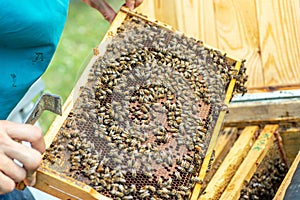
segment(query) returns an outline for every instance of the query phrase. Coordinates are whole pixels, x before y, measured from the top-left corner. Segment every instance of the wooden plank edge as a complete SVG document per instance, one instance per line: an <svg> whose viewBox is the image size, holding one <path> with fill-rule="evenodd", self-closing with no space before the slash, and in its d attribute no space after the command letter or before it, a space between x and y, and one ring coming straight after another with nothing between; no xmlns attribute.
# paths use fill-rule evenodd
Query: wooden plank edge
<svg viewBox="0 0 300 200"><path fill-rule="evenodd" d="M273 86L257 87L252 87L248 88L248 93L254 93L271 92L283 90L293 90L300 89L300 84L291 84L289 85L277 85Z"/></svg>
<svg viewBox="0 0 300 200"><path fill-rule="evenodd" d="M224 127L233 127L240 128L245 127L251 125L249 124L254 125L263 126L269 124L285 124L294 123L298 123L300 122L300 118L296 117L284 117L280 118L267 119L259 120L253 120L235 121L225 121L224 123Z"/></svg>
<svg viewBox="0 0 300 200"><path fill-rule="evenodd" d="M283 200L284 197L287 189L290 183L300 161L300 151L299 151L289 170L280 186L273 200Z"/></svg>
<svg viewBox="0 0 300 200"><path fill-rule="evenodd" d="M224 119L226 112L227 111L222 110L219 116L215 127L207 150L206 155L203 161L198 177L202 182L202 183L196 183L192 193L191 196L191 200L195 200L199 197L202 187L204 178L205 178L208 169L210 164L212 154L217 141L217 138L223 124ZM228 105L232 97L236 81L237 80L233 78L230 82L227 90L224 102L227 106ZM238 73L240 69L242 63L237 61L235 65L236 73Z"/></svg>
<svg viewBox="0 0 300 200"><path fill-rule="evenodd" d="M279 126L277 125L266 125L255 142L248 154L238 169L228 185L223 193L220 198L220 200L229 200L227 199L233 200L238 199L240 195L240 191L242 188L245 181L250 181L250 180L253 175L270 148L270 147L274 145L275 136L274 135L277 130L278 130Z"/></svg>
<svg viewBox="0 0 300 200"><path fill-rule="evenodd" d="M286 153L284 147L283 148L282 138L278 131L277 130L274 134L278 148L279 153L282 160L285 165L288 166L288 163Z"/></svg>
<svg viewBox="0 0 300 200"><path fill-rule="evenodd" d="M257 132L259 128L258 126L249 126L244 129L232 147L219 168L209 183L207 187L199 198L200 200L217 199L219 198L229 182L244 159L247 155L256 138Z"/></svg>
<svg viewBox="0 0 300 200"><path fill-rule="evenodd" d="M37 181L35 187L36 188L47 193L63 200L77 200L82 199L82 200L86 199L93 200L111 200L111 199L99 193L91 187L81 182L50 169L46 167L40 167L37 171Z"/></svg>

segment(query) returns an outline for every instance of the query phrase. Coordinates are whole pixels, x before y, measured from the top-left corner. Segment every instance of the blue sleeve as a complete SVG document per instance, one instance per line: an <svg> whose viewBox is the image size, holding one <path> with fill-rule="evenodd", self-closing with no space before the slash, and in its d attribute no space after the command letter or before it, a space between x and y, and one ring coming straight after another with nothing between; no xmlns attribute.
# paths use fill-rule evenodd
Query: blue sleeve
<svg viewBox="0 0 300 200"><path fill-rule="evenodd" d="M69 0L17 0L0 0L0 119L6 119L9 113L23 96L32 84L43 74L50 62L57 46L66 20L68 9Z"/></svg>

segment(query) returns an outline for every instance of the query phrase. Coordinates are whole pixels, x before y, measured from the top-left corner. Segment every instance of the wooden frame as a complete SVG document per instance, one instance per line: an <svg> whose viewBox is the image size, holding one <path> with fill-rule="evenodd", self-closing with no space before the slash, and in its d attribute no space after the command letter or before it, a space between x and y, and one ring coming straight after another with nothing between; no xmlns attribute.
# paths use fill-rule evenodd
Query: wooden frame
<svg viewBox="0 0 300 200"><path fill-rule="evenodd" d="M247 156L239 167L235 174L227 186L220 198L220 200L227 200L229 199L234 200L239 198L240 194L240 192L245 181L249 181L255 172L259 164L263 159L267 153L270 148L270 147L274 145L275 133L278 130L279 126L277 125L266 125L260 134L258 138L253 145Z"/></svg>
<svg viewBox="0 0 300 200"><path fill-rule="evenodd" d="M75 102L79 96L80 92L80 87L86 84L88 75L95 61L105 53L106 46L116 33L117 29L128 15L128 14L140 17L145 20L172 31L176 32L173 28L167 25L137 14L124 7L122 7L105 36L102 42L94 52L96 53L91 60L63 106L63 115L56 117L55 121L52 124L45 136L46 148L50 147L53 140L73 107ZM77 199L110 199L100 194L90 187L80 182L56 172L50 169L46 166L42 166L37 171L37 182L35 187L40 189L47 193L57 195L61 198L70 200ZM217 137L221 129L223 121L226 111L221 111L214 130L201 170L199 174L200 179L203 180L205 176L213 150L217 141ZM231 99L236 80L232 79L228 87L224 103L228 105ZM226 56L231 62L235 62L235 70L238 72L241 66L241 60ZM191 199L197 198L200 192L201 185L197 183L193 192ZM215 49L207 45L204 45L205 47Z"/></svg>
<svg viewBox="0 0 300 200"><path fill-rule="evenodd" d="M228 183L231 179L247 154L254 142L256 138L259 127L257 126L249 126L244 129L241 134L233 145L232 149L231 149L214 175L210 181L208 185L199 199L201 200L210 199L219 199L223 191L226 187Z"/></svg>
<svg viewBox="0 0 300 200"><path fill-rule="evenodd" d="M274 200L283 200L287 189L297 168L297 167L300 162L300 152L299 150L298 154L295 159L288 172L280 186L274 198Z"/></svg>

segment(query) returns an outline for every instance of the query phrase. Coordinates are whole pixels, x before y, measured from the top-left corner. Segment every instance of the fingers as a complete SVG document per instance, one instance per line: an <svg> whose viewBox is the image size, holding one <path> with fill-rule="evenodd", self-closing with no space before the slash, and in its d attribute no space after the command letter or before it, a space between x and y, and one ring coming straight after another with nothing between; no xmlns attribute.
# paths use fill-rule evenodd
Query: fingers
<svg viewBox="0 0 300 200"><path fill-rule="evenodd" d="M136 0L135 3L135 8L142 4L143 0Z"/></svg>
<svg viewBox="0 0 300 200"><path fill-rule="evenodd" d="M3 148L6 155L12 159L16 159L22 163L27 171L33 173L39 166L42 160L42 156L40 152L32 148L24 146L24 145L15 141L11 141L8 146L7 146Z"/></svg>
<svg viewBox="0 0 300 200"><path fill-rule="evenodd" d="M26 124L20 124L7 121L1 121L0 123L0 127L4 127L4 131L8 134L9 137L18 141L26 141L31 143L32 148L36 149L37 150L42 154L45 150L45 144L42 132L39 128L32 125Z"/></svg>
<svg viewBox="0 0 300 200"><path fill-rule="evenodd" d="M131 8L129 9L134 9L135 0L126 0L126 7Z"/></svg>
<svg viewBox="0 0 300 200"><path fill-rule="evenodd" d="M15 182L7 176L0 171L0 194L3 194L13 191L15 187Z"/></svg>
<svg viewBox="0 0 300 200"><path fill-rule="evenodd" d="M19 182L24 179L27 178L26 184L32 186L35 182L35 171L39 166L42 160L42 154L45 150L45 145L42 133L40 129L31 125L19 124L7 121L0 121L0 184L0 193L9 192L10 189L15 187L15 182ZM33 148L28 147L18 142L20 141L26 141L31 143ZM22 163L24 168L17 165L12 159L16 159ZM7 182L8 186L2 185Z"/></svg>
<svg viewBox="0 0 300 200"><path fill-rule="evenodd" d="M116 15L116 13L105 0L81 0L86 3L92 7L98 10L109 23L113 23L112 22Z"/></svg>
<svg viewBox="0 0 300 200"><path fill-rule="evenodd" d="M94 8L98 10L109 23L112 23L116 15L116 13L111 7L105 0L81 0L84 2ZM143 1L144 0L126 0L126 6L131 9L133 9L139 6Z"/></svg>
<svg viewBox="0 0 300 200"><path fill-rule="evenodd" d="M131 9L133 9L139 6L143 1L144 0L126 0L126 6Z"/></svg>
<svg viewBox="0 0 300 200"><path fill-rule="evenodd" d="M7 176L15 182L19 182L26 178L26 173L25 169L19 166L10 158L6 156L1 156L0 171L1 172Z"/></svg>

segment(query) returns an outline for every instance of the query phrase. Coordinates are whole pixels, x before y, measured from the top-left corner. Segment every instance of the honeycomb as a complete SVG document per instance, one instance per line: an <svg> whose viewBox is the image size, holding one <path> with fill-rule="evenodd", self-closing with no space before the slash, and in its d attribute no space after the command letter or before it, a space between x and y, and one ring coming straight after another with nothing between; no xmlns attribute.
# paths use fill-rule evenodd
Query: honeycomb
<svg viewBox="0 0 300 200"><path fill-rule="evenodd" d="M82 87L80 95L74 104L73 108L44 157L43 162L52 169L89 185L103 195L116 199L188 199L195 184L200 181L197 177L220 112L227 108L224 102L226 91L230 81L234 76L240 80L236 91L245 92L244 83L246 79L242 69L240 74L234 69L235 61L229 59L221 52L205 47L202 42L172 31L134 15L128 15L106 47L105 54L95 62L89 74L87 83Z"/></svg>

